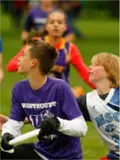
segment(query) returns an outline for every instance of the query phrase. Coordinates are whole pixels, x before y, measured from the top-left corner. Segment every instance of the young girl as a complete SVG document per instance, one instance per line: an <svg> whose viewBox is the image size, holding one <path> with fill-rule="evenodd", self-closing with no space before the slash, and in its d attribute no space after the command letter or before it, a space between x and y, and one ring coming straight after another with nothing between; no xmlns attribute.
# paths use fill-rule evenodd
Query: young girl
<svg viewBox="0 0 120 160"><path fill-rule="evenodd" d="M101 160L115 160L120 158L120 127L119 129L120 123L120 115L119 111L120 107L119 95L120 89L119 91L120 83L120 73L119 75L120 67L120 59L119 57L109 53L100 53L98 54L97 54L92 58L91 65L89 68L89 80L95 84L96 86L96 90L94 90L79 98L78 99L78 103L81 110L86 120L91 120L94 124L96 128L103 140L107 147L109 151L109 153L106 158L101 158Z"/></svg>
<svg viewBox="0 0 120 160"><path fill-rule="evenodd" d="M18 71L19 73L27 75L27 79L26 79L15 84L12 93L12 104L10 116L9 120L3 125L2 132L2 138L1 145L2 149L1 156L2 159L48 159L82 159L82 153L80 143L80 137L85 135L87 131L87 126L83 117L79 109L75 99L68 84L62 80L46 76L53 66L54 63L57 56L57 53L54 47L42 41L31 41L26 48L18 64ZM25 116L29 119L33 127L41 129L38 136L40 141L38 141L34 144L29 143L20 145L15 147L9 145L9 141L15 137L19 136L21 134L21 130ZM43 140L45 136L46 140Z"/></svg>
<svg viewBox="0 0 120 160"><path fill-rule="evenodd" d="M36 31L37 32L41 31L42 30L44 25L45 25L47 19L47 15L52 11L53 11L57 8L55 3L57 2L53 0L40 0L40 5L39 3L38 7L31 9L29 13L25 22L24 31L22 33L22 39L25 43L27 41L27 37L28 38L31 31L32 30ZM72 40L76 37L74 37L74 34L71 27L68 24L67 27L64 33L64 38L68 41L74 41Z"/></svg>
<svg viewBox="0 0 120 160"><path fill-rule="evenodd" d="M72 43L66 42L64 38L61 37L66 29L66 18L64 12L60 10L57 10L52 12L48 15L47 22L45 28L45 30L46 36L42 36L41 39L51 44L57 49L58 53L58 57L54 66L51 70L50 73L56 77L59 78L63 79L67 82L69 82L70 64L71 64L75 67L78 72L80 76L87 84L93 88L96 87L91 83L89 81L88 76L89 74L88 69L85 64L81 55L76 46ZM27 45L22 48L22 49L15 57L11 59L7 66L7 71L12 72L17 71L18 67L17 66L19 57L24 53L24 49Z"/></svg>

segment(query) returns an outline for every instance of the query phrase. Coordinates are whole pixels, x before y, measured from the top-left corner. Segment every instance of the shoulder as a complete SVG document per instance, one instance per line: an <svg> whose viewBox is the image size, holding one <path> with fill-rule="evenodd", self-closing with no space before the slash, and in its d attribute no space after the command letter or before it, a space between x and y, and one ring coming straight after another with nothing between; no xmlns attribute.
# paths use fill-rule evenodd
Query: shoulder
<svg viewBox="0 0 120 160"><path fill-rule="evenodd" d="M64 88L70 88L68 84L68 82L67 84L64 80L51 77L49 77L49 80L53 87L58 89L61 90Z"/></svg>
<svg viewBox="0 0 120 160"><path fill-rule="evenodd" d="M28 81L27 79L20 81L15 84L13 88L13 90L19 90L19 91L27 85Z"/></svg>
<svg viewBox="0 0 120 160"><path fill-rule="evenodd" d="M87 93L86 96L89 97L95 96L97 94L97 90L95 90L97 89L93 90Z"/></svg>
<svg viewBox="0 0 120 160"><path fill-rule="evenodd" d="M87 94L83 95L77 98L77 102L79 103L86 102L86 96L88 95L85 95Z"/></svg>
<svg viewBox="0 0 120 160"><path fill-rule="evenodd" d="M119 95L120 91L120 87L116 87L118 88L115 88L115 90L114 94Z"/></svg>
<svg viewBox="0 0 120 160"><path fill-rule="evenodd" d="M75 57L76 55L80 55L80 53L76 45L75 44L70 42L69 47L70 45L69 49L70 47L70 53L72 57Z"/></svg>
<svg viewBox="0 0 120 160"><path fill-rule="evenodd" d="M50 82L53 83L55 83L53 84L59 86L59 87L63 85L64 87L64 85L68 85L64 80L52 77L48 77Z"/></svg>
<svg viewBox="0 0 120 160"><path fill-rule="evenodd" d="M119 86L118 88L115 88L114 91L113 95L109 102L107 103L110 104L111 107L111 105L119 108L118 109L119 111L120 103L120 99L119 96L120 92L119 88L120 90Z"/></svg>
<svg viewBox="0 0 120 160"><path fill-rule="evenodd" d="M77 47L74 43L70 42L69 41L70 47L74 48L78 48Z"/></svg>
<svg viewBox="0 0 120 160"><path fill-rule="evenodd" d="M98 94L96 89L92 91L87 93L86 96L86 100L87 106L90 106L94 104L92 103L96 103L95 102L98 98Z"/></svg>

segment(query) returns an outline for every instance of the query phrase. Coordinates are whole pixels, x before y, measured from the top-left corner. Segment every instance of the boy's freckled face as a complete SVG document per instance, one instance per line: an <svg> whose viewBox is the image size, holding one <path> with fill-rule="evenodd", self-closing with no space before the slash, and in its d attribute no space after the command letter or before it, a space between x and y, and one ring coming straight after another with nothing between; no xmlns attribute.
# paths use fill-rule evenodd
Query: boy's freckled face
<svg viewBox="0 0 120 160"><path fill-rule="evenodd" d="M108 76L103 66L101 65L98 66L93 63L89 68L89 80L93 83L95 83L103 79L108 77Z"/></svg>

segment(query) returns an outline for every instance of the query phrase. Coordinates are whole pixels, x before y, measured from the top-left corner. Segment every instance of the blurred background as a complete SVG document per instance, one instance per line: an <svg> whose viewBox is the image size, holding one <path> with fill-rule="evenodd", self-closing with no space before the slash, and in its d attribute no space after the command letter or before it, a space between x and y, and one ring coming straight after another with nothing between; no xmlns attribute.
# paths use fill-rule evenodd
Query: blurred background
<svg viewBox="0 0 120 160"><path fill-rule="evenodd" d="M91 59L93 55L99 52L111 52L115 54L119 54L119 1L117 0L112 1L112 0L95 1L89 0L81 0L75 1L65 0L67 1L61 0L52 1L52 6L63 9L66 13L67 17L67 22L71 29L74 36L73 42L77 45L83 57L86 64L89 65ZM10 105L11 91L14 84L18 81L23 79L24 77L15 73L8 73L6 70L6 65L11 58L16 55L20 49L23 45L25 37L25 33L31 32L30 27L26 23L31 9L35 8L42 7L42 5L46 0L40 2L39 0L10 0L8 1L4 0L0 0L0 35L3 41L3 64L5 76L4 75L4 80L1 87L1 112L6 115L9 115L10 109ZM89 129L86 137L82 138L82 141L84 160L97 160L101 157L106 155L107 151L104 145L94 127L92 123L88 123ZM71 86L82 86L86 93L92 89L86 85L80 78L74 68L71 65L70 82ZM23 132L25 132L31 129L30 125L25 125Z"/></svg>

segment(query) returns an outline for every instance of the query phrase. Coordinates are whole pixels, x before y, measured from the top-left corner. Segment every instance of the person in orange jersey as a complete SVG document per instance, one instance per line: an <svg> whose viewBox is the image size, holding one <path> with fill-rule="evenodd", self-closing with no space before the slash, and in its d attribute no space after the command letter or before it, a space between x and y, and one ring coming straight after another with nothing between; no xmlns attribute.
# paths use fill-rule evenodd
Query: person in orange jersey
<svg viewBox="0 0 120 160"><path fill-rule="evenodd" d="M55 47L58 52L58 57L56 61L54 66L49 74L54 77L62 79L69 83L70 64L72 64L75 68L80 76L90 87L95 88L94 84L90 83L88 78L89 74L88 68L85 64L80 52L79 51L76 45L70 42L66 42L64 38L62 36L67 27L66 22L66 17L64 12L60 10L54 10L56 11L52 11L48 16L44 31L45 32L40 32L37 39L41 39L46 42L51 44ZM26 49L27 43L20 51L17 55L10 60L7 66L7 71L10 72L16 72L18 68L17 63L18 65L18 60L24 52L25 47Z"/></svg>

